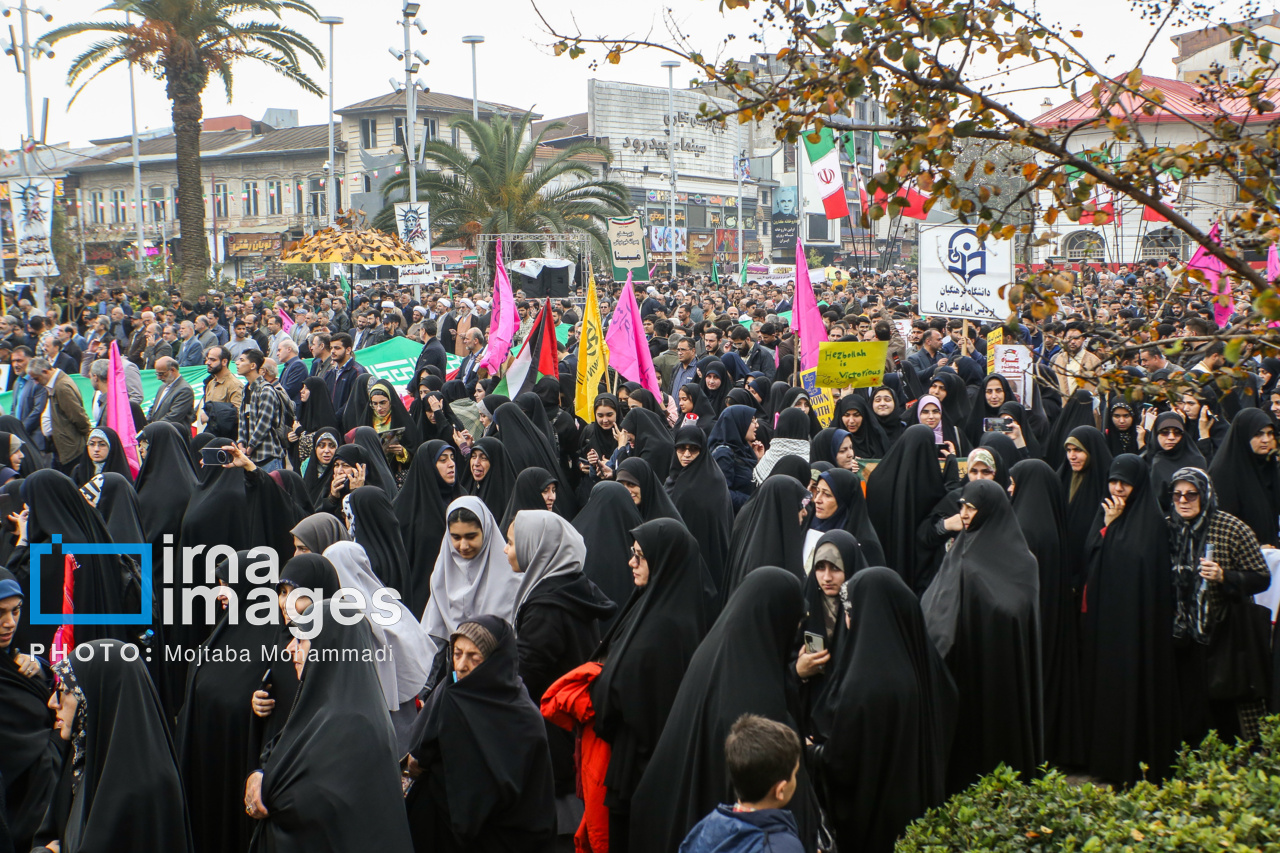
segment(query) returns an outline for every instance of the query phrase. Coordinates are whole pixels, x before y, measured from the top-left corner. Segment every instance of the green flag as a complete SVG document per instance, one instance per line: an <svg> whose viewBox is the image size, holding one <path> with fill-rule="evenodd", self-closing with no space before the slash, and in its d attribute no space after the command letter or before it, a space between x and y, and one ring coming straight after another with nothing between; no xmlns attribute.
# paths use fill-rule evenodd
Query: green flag
<svg viewBox="0 0 1280 853"><path fill-rule="evenodd" d="M345 273L345 266L340 264L338 267L338 274L341 287L346 298L349 300L351 295L351 289Z"/></svg>
<svg viewBox="0 0 1280 853"><path fill-rule="evenodd" d="M716 285L720 284L720 281L718 267L718 263L714 258L711 273L711 282Z"/></svg>
<svg viewBox="0 0 1280 853"><path fill-rule="evenodd" d="M741 266L740 277L740 288L746 288L747 284L747 263L744 261Z"/></svg>

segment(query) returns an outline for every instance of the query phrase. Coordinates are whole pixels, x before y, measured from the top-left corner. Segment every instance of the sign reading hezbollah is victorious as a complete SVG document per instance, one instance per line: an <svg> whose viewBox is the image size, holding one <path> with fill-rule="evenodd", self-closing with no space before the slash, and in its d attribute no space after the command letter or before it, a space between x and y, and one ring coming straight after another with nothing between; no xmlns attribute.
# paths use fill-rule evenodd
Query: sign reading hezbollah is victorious
<svg viewBox="0 0 1280 853"><path fill-rule="evenodd" d="M887 341L867 342L824 342L820 344L816 378L817 385L826 388L851 388L872 387L880 384L884 372L888 345Z"/></svg>
<svg viewBox="0 0 1280 853"><path fill-rule="evenodd" d="M613 272L612 276L615 281L624 281L630 272L633 281L649 281L647 254L644 226L636 216L625 218L609 218L608 223L608 232L612 261Z"/></svg>
<svg viewBox="0 0 1280 853"><path fill-rule="evenodd" d="M1013 309L1000 294L1000 288L1013 282L1013 256L1011 242L991 240L981 241L972 227L961 225L943 225L920 229L919 258L919 312L927 315L1001 321L1006 320Z"/></svg>

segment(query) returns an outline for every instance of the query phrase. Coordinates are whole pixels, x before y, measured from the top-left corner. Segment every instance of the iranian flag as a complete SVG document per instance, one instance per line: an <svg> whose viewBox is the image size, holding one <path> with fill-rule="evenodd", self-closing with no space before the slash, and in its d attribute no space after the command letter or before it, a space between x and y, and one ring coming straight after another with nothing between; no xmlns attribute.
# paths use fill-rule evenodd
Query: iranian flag
<svg viewBox="0 0 1280 853"><path fill-rule="evenodd" d="M840 219L849 215L839 157L839 148L836 144L834 136L830 128L825 127L817 132L817 142L811 141L813 133L802 134L803 140L819 192L822 197L827 220Z"/></svg>
<svg viewBox="0 0 1280 853"><path fill-rule="evenodd" d="M532 391L538 380L544 376L559 379L559 363L554 318L549 297L545 301L519 352L494 391L513 400L521 393Z"/></svg>

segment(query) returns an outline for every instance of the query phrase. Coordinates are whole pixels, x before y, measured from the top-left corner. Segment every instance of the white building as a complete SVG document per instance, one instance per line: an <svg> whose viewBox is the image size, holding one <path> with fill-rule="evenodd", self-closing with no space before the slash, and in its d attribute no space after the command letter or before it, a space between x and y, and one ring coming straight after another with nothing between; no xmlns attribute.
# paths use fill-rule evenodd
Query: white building
<svg viewBox="0 0 1280 853"><path fill-rule="evenodd" d="M1117 212L1112 222L1102 225L1072 223L1060 217L1054 226L1039 221L1036 228L1056 232L1058 236L1051 244L1037 249L1033 263L1041 264L1050 258L1071 263L1085 260L1112 265L1131 264L1150 258L1163 258L1173 251L1185 260L1192 249L1183 234L1162 221L1152 221L1144 206L1125 197L1112 198L1105 192L1095 201L1103 206L1112 201ZM1184 81L1144 76L1140 88L1160 90L1166 98L1164 108L1147 115L1133 96L1124 96L1116 114L1125 111L1140 128L1145 144L1177 146L1202 140L1201 132L1190 122L1207 120L1225 113L1250 124L1266 124L1278 120L1280 113L1250 116L1247 104L1227 102L1219 104L1203 100L1201 87ZM1235 185L1224 177L1216 176L1203 180L1182 180L1171 199L1174 208L1201 229L1207 230L1222 213L1239 203ZM1041 128L1063 131L1093 120L1098 116L1088 93L1048 111L1034 121ZM1079 128L1071 139L1079 151L1110 142L1122 157L1126 144L1115 142L1113 134L1104 127ZM1041 200L1040 210L1050 202L1047 192Z"/></svg>

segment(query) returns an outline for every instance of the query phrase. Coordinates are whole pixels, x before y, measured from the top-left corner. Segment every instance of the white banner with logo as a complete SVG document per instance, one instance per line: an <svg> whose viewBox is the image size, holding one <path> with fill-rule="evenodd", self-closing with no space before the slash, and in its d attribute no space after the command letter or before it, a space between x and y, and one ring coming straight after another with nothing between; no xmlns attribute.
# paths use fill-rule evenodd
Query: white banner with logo
<svg viewBox="0 0 1280 853"><path fill-rule="evenodd" d="M1013 309L1000 294L1000 288L1013 282L1013 247L1011 242L992 239L980 241L973 227L962 225L942 225L919 229L919 310L926 315L1000 321L1006 320Z"/></svg>
<svg viewBox="0 0 1280 853"><path fill-rule="evenodd" d="M431 258L431 239L429 215L429 204L425 202L405 202L394 204L398 235L401 240L427 258ZM429 285L434 279L432 265L428 263L402 266L397 270L400 285Z"/></svg>
<svg viewBox="0 0 1280 853"><path fill-rule="evenodd" d="M1033 385L1033 354L1029 347L1019 344L1006 345L1002 344L994 346L994 373L1000 374L1008 380L1021 404L1028 409L1032 407Z"/></svg>
<svg viewBox="0 0 1280 853"><path fill-rule="evenodd" d="M15 275L19 278L55 277L60 274L53 252L51 237L55 188L55 180L47 178L20 178L10 181L10 200L18 252Z"/></svg>

